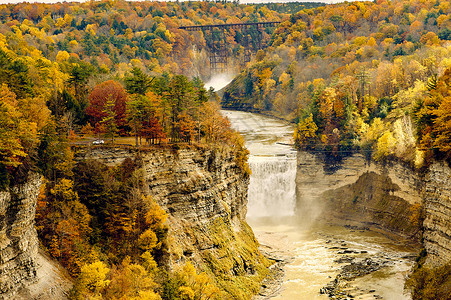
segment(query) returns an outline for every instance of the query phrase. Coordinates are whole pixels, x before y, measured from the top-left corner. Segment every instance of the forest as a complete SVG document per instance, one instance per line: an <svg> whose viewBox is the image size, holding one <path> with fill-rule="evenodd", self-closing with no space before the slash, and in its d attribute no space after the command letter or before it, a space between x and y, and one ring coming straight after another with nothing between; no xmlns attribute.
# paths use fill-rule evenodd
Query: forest
<svg viewBox="0 0 451 300"><path fill-rule="evenodd" d="M269 10L265 5L257 8L236 3L190 2L185 3L101 1L82 3L0 5L0 136L0 189L26 181L28 172L38 172L44 175L36 211L36 226L41 244L48 254L62 264L76 282L70 293L70 299L102 298L111 299L223 299L224 295L214 280L188 263L176 270L169 271L165 265L167 253L167 215L152 199L143 193L140 160L128 160L114 168L94 160L78 162L73 158L77 147L115 147L122 144L146 149L168 147L175 150L185 147L227 147L234 150L237 164L248 174L247 153L242 138L231 129L228 120L220 115L217 95L214 90L206 90L200 77L209 78L205 40L200 32L192 35L178 29L182 25L249 21L279 20L288 13ZM228 35L233 51L239 52L240 30ZM92 145L93 141L103 141L104 145ZM284 4L284 10L289 11L289 6Z"/></svg>
<svg viewBox="0 0 451 300"><path fill-rule="evenodd" d="M29 171L42 173L45 179L38 199L36 225L41 243L48 253L66 268L75 281L71 299L223 299L223 294L212 279L189 264L170 273L164 267L167 244L167 214L153 200L142 193L139 160L128 160L114 169L94 160L75 162L74 148L104 139L105 147L126 143L140 148L165 147L232 147L243 172L249 173L246 163L248 153L242 140L219 113L219 98L213 89L206 90L203 81L209 79L208 44L226 42L232 59L231 72L241 72L225 90L221 102L222 106L270 113L296 123L294 142L298 148L321 153L334 162L356 150L375 160L400 159L420 169L433 158L451 158L450 137L451 125L451 6L449 1L384 1L344 3L332 5L297 3L244 5L237 2L134 2L104 0L79 3L40 4L36 3L0 4L0 189L25 181ZM225 32L186 32L178 26L255 22L280 21L280 27L264 29L263 38L269 41L265 49L258 49L250 63L244 61L245 50L240 41L253 33L235 29Z"/></svg>
<svg viewBox="0 0 451 300"><path fill-rule="evenodd" d="M237 76L224 93L222 105L226 107L268 112L299 124L294 136L296 147L323 154L332 163L357 150L374 160L399 159L419 168L427 164L431 158L450 158L449 145L449 112L448 108L451 65L451 36L450 3L446 1L413 1L382 1L346 3L308 9L293 14L276 29L266 50L258 53L255 62Z"/></svg>

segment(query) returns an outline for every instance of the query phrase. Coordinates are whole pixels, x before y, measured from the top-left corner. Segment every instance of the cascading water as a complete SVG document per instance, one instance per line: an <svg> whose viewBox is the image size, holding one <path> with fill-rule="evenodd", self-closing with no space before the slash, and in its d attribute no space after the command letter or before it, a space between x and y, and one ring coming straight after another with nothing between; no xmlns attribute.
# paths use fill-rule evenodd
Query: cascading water
<svg viewBox="0 0 451 300"><path fill-rule="evenodd" d="M290 145L293 127L278 120L271 119L266 117L244 112L238 112L222 111L231 120L232 126L244 136L246 140L246 145L250 152L249 165L252 172L250 179L248 198L248 218L259 218L263 217L278 218L288 216L294 216L296 205L296 188L295 184L296 170L296 153Z"/></svg>
<svg viewBox="0 0 451 300"><path fill-rule="evenodd" d="M248 197L248 218L265 217L276 217L293 216L295 212L296 202L295 186L296 166L296 155L292 155L274 156L250 156L249 163L252 174L250 178Z"/></svg>
<svg viewBox="0 0 451 300"><path fill-rule="evenodd" d="M285 261L284 276L281 285L261 296L256 296L255 299L310 300L316 299L323 300L329 299L328 295L319 293L340 271L342 264L337 261L346 257L340 251L353 252L347 259L361 260L369 258L379 263L386 263L387 267L355 280L350 289L356 299L386 299L407 300L410 296L403 293L404 277L413 264L408 258L411 253L402 246L396 245L385 237L372 232L351 230L341 227L326 226L310 227L304 224L312 224L303 220L314 218L314 203L322 200L313 185L296 186L297 157L295 151L289 146L293 127L281 121L250 113L235 111L222 111L230 119L232 126L244 136L247 148L250 152L249 163L252 172L249 186L247 219L261 245L261 250ZM296 187L301 193L302 207L296 207Z"/></svg>

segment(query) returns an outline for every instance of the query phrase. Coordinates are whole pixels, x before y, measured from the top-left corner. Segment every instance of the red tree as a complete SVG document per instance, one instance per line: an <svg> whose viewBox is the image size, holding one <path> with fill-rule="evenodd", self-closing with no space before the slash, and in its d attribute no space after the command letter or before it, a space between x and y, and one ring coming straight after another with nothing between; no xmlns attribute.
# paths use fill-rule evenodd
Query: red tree
<svg viewBox="0 0 451 300"><path fill-rule="evenodd" d="M110 80L99 84L96 86L88 97L89 101L89 105L86 109L86 113L90 116L93 124L101 122L107 115L105 111L105 105L109 99L113 99L115 104L113 109L115 113L115 118L117 127L119 128L123 127L126 123L126 107L127 95L125 90L120 83Z"/></svg>
<svg viewBox="0 0 451 300"><path fill-rule="evenodd" d="M146 138L146 142L150 144L160 143L160 140L165 138L165 135L161 126L158 120L158 119L153 116L150 116L150 117L143 121L141 132L141 135L145 137Z"/></svg>

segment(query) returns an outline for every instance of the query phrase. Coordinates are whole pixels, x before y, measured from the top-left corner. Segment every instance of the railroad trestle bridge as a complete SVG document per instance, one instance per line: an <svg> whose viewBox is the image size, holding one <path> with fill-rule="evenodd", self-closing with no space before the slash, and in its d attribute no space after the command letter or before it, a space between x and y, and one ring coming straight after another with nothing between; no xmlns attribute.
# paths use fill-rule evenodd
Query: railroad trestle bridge
<svg viewBox="0 0 451 300"><path fill-rule="evenodd" d="M243 63L249 62L251 58L251 53L257 51L265 46L263 39L263 31L265 28L274 27L282 22L274 21L271 22L232 23L226 24L205 25L185 26L181 26L178 28L188 31L203 31L207 43L207 47L209 51L210 71L212 74L226 72L228 67L228 62L229 52L225 34L226 30L234 29L245 30L245 35L237 42L244 47L244 52Z"/></svg>

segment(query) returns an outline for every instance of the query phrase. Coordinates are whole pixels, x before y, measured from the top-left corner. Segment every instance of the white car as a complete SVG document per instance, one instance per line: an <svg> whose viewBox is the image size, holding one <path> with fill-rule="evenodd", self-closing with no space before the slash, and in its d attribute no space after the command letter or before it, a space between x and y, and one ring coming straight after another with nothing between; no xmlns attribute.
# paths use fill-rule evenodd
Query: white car
<svg viewBox="0 0 451 300"><path fill-rule="evenodd" d="M93 144L97 145L100 144L104 144L104 140L95 140L94 139Z"/></svg>

